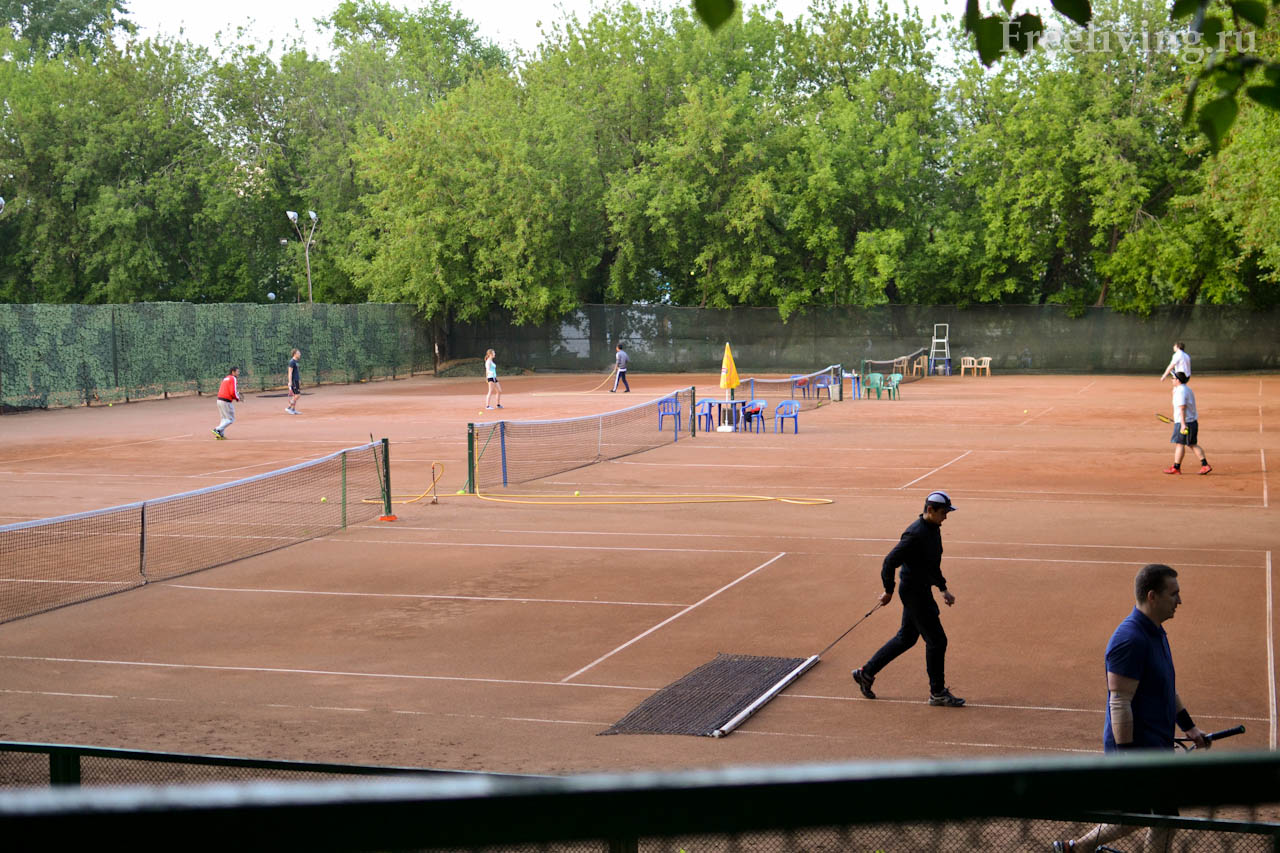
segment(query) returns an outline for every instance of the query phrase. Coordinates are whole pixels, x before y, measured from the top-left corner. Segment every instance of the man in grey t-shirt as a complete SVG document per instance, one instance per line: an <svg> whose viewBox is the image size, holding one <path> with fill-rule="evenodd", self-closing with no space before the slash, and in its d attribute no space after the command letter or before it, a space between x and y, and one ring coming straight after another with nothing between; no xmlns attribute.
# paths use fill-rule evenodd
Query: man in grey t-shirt
<svg viewBox="0 0 1280 853"><path fill-rule="evenodd" d="M616 356L615 360L616 374L614 385L610 392L616 392L619 382L624 386L624 393L629 393L630 389L627 379L627 373L629 362L629 358L620 342L616 348Z"/></svg>

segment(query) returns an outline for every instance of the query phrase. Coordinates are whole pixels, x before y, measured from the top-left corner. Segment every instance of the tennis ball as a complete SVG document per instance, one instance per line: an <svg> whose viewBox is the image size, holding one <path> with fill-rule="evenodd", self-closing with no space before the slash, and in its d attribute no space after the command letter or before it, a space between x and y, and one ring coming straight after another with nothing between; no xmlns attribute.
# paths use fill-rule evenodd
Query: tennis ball
<svg viewBox="0 0 1280 853"><path fill-rule="evenodd" d="M113 403L109 403L108 406L108 407L112 407L113 405Z"/></svg>
<svg viewBox="0 0 1280 853"><path fill-rule="evenodd" d="M461 495L465 494L464 490L463 489L459 489L456 493L457 495Z"/></svg>
<svg viewBox="0 0 1280 853"><path fill-rule="evenodd" d="M575 489L574 494L574 496L580 496L580 491L576 491Z"/></svg>
<svg viewBox="0 0 1280 853"><path fill-rule="evenodd" d="M1026 409L1025 408L1023 412L1024 414L1028 413L1028 410Z"/></svg>
<svg viewBox="0 0 1280 853"><path fill-rule="evenodd" d="M323 503L327 502L327 497L321 497L319 501Z"/></svg>

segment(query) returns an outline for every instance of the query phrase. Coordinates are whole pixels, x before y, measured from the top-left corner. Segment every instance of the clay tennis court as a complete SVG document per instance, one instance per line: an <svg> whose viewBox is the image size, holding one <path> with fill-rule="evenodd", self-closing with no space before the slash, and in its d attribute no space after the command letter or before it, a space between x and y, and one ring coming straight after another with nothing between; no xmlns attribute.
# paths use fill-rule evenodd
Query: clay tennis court
<svg viewBox="0 0 1280 853"><path fill-rule="evenodd" d="M313 388L290 418L281 398L249 395L224 443L212 440L215 406L207 396L0 417L0 524L47 517L182 492L258 474L386 436L396 494L426 490L433 460L444 464L440 502L396 506L399 521L360 523L340 533L196 574L0 625L0 739L307 760L536 773L849 759L1026 755L1099 750L1104 694L1102 655L1110 632L1132 607L1132 576L1143 563L1167 562L1179 570L1184 602L1168 628L1182 696L1201 728L1249 727L1220 749L1276 747L1273 555L1280 542L1266 467L1280 459L1280 376L1196 376L1194 383L1212 475L1167 476L1169 427L1153 416L1169 408L1169 385L1152 376L1004 376L935 378L903 386L901 400L863 399L800 414L798 435L705 433L659 449L554 476L517 491L582 495L583 506L491 502L453 494L465 482L466 422L482 420L483 380L430 378ZM879 593L881 559L934 488L948 489L958 508L943 525L944 570L958 603L943 612L949 685L969 702L963 710L928 707L922 644L878 675L876 701L863 700L848 675L898 628L899 604L877 611L824 656L820 663L726 739L655 735L597 736L648 696L720 653L802 657L819 652L870 609ZM590 389L601 377L563 375L504 377L503 414L511 420L567 417L609 411L693 384L701 397L717 395L714 375L647 375L636 369L630 395L558 393ZM830 498L830 505L805 506L774 501L590 505L593 494L697 494Z"/></svg>

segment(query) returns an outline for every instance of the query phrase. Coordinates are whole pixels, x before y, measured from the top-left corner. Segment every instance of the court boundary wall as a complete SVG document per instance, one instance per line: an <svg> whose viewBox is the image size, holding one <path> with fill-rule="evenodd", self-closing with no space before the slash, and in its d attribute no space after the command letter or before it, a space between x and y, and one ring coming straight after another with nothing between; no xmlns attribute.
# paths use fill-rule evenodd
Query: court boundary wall
<svg viewBox="0 0 1280 853"><path fill-rule="evenodd" d="M0 410L88 405L215 391L232 365L241 367L240 389L249 390L284 387L291 349L302 350L299 371L302 386L410 376L433 367L434 339L412 306L401 304L247 304L136 303L123 305L68 305L0 304Z"/></svg>
<svg viewBox="0 0 1280 853"><path fill-rule="evenodd" d="M806 832L814 829L846 849L863 849L871 830L876 849L915 849L926 839L933 850L1032 849L1100 822L1169 827L1190 835L1193 850L1211 832L1215 850L1276 850L1280 824L1259 819L1259 805L1280 803L1280 758L1271 752L1184 756L1160 754L1039 759L1003 759L811 765L551 777L505 777L494 774L425 778L402 777L359 781L108 787L61 786L0 790L0 832L16 847L86 847L107 836L133 838L141 849L169 848L179 838L200 848L226 841L229 826L254 849L281 845L293 849L463 849L538 844L553 849L593 849L636 851L649 839L727 836L731 844L762 834L780 851L806 849ZM1209 818L1161 818L1136 813L1149 801L1210 810ZM1224 807L1246 807L1246 820L1224 819L1213 814ZM335 765L298 765L299 770L333 772ZM5 745L32 753L28 743ZM157 759L168 763L182 756L165 755Z"/></svg>
<svg viewBox="0 0 1280 853"><path fill-rule="evenodd" d="M1094 307L1073 318L1062 305L1028 305L835 307L809 310L783 321L774 308L703 309L666 306L586 305L544 325L514 326L502 311L473 324L455 323L447 339L452 358L479 357L491 346L507 368L606 372L613 363L616 344L622 343L630 356L633 374L714 370L719 366L725 341L731 342L739 372L807 372L835 362L854 367L867 359L888 360L931 345L935 324L948 324L953 367L962 356L991 357L992 371L1030 373L1160 373L1168 363L1173 341L1184 341L1196 371L1280 370L1280 310L1256 312L1230 306L1191 306L1160 309L1145 317Z"/></svg>

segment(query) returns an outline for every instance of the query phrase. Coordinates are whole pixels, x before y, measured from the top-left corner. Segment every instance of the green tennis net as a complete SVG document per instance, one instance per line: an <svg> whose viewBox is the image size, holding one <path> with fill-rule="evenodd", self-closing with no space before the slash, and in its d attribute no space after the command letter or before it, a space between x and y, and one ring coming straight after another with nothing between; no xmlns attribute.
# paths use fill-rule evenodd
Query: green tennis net
<svg viewBox="0 0 1280 853"><path fill-rule="evenodd" d="M842 390L842 365L834 364L820 370L805 374L795 374L785 377L773 378L747 377L742 379L736 393L736 397L765 401L771 408L785 400L793 400L799 403L802 411L814 409L843 399Z"/></svg>
<svg viewBox="0 0 1280 853"><path fill-rule="evenodd" d="M338 531L348 525L381 515L389 489L386 440L342 450L292 467L196 491L116 507L0 527L0 623L251 557Z"/></svg>
<svg viewBox="0 0 1280 853"><path fill-rule="evenodd" d="M861 364L861 376L865 378L868 374L878 373L887 378L895 373L901 376L901 382L906 383L925 378L930 372L930 360L926 349L920 348L908 354L888 359L877 360L873 359L863 360Z"/></svg>
<svg viewBox="0 0 1280 853"><path fill-rule="evenodd" d="M653 449L692 436L694 397L694 387L674 391L660 398L622 410L598 415L558 420L488 422L468 424L468 491L473 492L523 483L593 464Z"/></svg>

